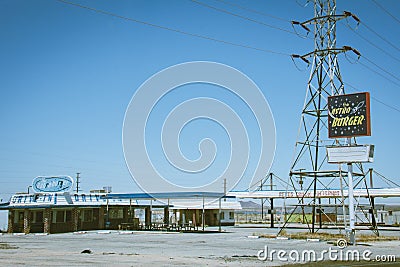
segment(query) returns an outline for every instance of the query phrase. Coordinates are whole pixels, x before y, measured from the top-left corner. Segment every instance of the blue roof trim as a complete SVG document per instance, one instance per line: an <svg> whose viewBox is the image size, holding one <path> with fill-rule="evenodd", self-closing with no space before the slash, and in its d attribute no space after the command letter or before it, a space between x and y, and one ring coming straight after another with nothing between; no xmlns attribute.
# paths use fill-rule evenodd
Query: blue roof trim
<svg viewBox="0 0 400 267"><path fill-rule="evenodd" d="M62 208L60 209L69 208L98 208L107 206L105 204L93 205L31 205L19 206L1 205L0 203L0 210L24 209L38 209L53 208L57 209ZM137 208L147 207L150 205L136 204L132 204L132 207ZM161 208L168 207L168 205L155 204L151 205L155 208ZM112 203L108 205L111 207L129 207L129 205L123 205L125 206L117 205L116 205ZM169 207L174 207L174 205L169 205Z"/></svg>
<svg viewBox="0 0 400 267"><path fill-rule="evenodd" d="M53 208L74 208L74 207L78 208L95 207L100 207L105 205L53 205L49 204L47 205L24 205L16 206L10 205L4 206L0 206L0 210L20 209L34 209ZM111 204L110 204L110 206L115 206Z"/></svg>

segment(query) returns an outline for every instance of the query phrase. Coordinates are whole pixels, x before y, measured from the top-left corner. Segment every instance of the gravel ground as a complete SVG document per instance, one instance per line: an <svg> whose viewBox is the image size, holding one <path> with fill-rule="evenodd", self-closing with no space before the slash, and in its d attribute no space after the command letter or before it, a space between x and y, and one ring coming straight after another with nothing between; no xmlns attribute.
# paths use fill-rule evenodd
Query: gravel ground
<svg viewBox="0 0 400 267"><path fill-rule="evenodd" d="M300 254L306 250L314 250L318 258L323 250L336 250L344 255L348 250L356 250L361 254L367 250L371 251L370 258L374 260L377 255L383 256L394 255L400 261L400 241L371 242L354 246L350 246L342 250L324 241L288 240L249 237L258 234L276 233L278 229L262 228L226 227L222 233L183 233L149 232L90 231L86 233L71 233L47 235L16 235L4 234L0 236L0 266L16 266L20 265L35 266L188 266L274 266L296 263L287 256L293 250L297 250ZM269 258L263 261L258 259L257 255L260 250L266 250L270 253L273 249L286 251L286 261L279 260L276 252L273 256L273 261ZM368 263L355 261L345 263L332 261L316 262L313 266L349 266L354 265L362 266ZM399 231L387 231L382 235L400 235ZM384 263L375 261L368 262L379 266ZM324 259L329 260L327 253ZM91 253L81 253L86 250ZM390 266L397 266L398 262ZM293 258L297 254L291 254Z"/></svg>

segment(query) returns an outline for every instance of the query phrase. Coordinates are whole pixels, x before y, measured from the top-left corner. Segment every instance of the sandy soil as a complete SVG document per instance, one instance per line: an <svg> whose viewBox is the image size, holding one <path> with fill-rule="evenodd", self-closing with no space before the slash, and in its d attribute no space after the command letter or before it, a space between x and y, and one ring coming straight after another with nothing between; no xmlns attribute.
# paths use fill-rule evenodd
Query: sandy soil
<svg viewBox="0 0 400 267"><path fill-rule="evenodd" d="M318 255L322 250L339 249L331 244L322 241L290 240L283 240L248 237L260 233L276 233L278 229L260 228L250 228L226 227L223 233L183 233L145 232L91 231L81 234L71 233L47 235L16 235L4 234L0 236L0 266L16 266L20 265L33 266L277 266L296 262L279 260L275 254L274 259L259 260L256 255L267 246L269 251L274 250L283 250L288 253L292 250L315 250ZM373 258L377 255L395 255L398 262L400 258L400 241L391 241L387 242L372 242L344 249L356 249L361 253L368 249L373 254L369 257ZM339 263L332 261L318 262L316 266L334 266L366 265L361 262ZM400 232L391 231L389 235L400 235ZM382 262L371 261L371 264L382 265ZM85 250L92 253L81 253Z"/></svg>

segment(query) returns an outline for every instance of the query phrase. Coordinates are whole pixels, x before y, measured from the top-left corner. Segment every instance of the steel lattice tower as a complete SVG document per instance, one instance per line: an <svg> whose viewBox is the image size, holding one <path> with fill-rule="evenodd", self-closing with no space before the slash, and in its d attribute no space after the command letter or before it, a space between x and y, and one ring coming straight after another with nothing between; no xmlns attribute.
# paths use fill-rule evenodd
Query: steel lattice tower
<svg viewBox="0 0 400 267"><path fill-rule="evenodd" d="M339 138L334 141L328 139L328 113L327 100L328 96L345 94L344 85L338 63L338 55L350 51L360 56L358 51L348 46L336 48L336 22L342 19L352 18L359 22L358 18L349 11L339 15L336 14L336 0L314 0L314 18L301 23L293 20L292 24L300 26L308 32L312 32L309 28L314 27L314 50L304 55L292 55L293 59L301 59L312 66L306 92L306 96L301 115L301 120L289 177L289 185L295 192L299 191L312 193L313 199L306 204L306 198L298 197L295 209L301 208L304 220L305 207L313 208L311 221L305 221L313 234L315 230L316 212L319 213L321 227L321 217L322 213L321 198L316 197L317 189L326 189L339 188L339 181L343 182L340 177L347 173L340 170L332 170L337 166L327 165L325 146L334 143L340 143ZM354 177L365 177L360 163L358 172L353 173ZM285 218L284 228L292 214Z"/></svg>

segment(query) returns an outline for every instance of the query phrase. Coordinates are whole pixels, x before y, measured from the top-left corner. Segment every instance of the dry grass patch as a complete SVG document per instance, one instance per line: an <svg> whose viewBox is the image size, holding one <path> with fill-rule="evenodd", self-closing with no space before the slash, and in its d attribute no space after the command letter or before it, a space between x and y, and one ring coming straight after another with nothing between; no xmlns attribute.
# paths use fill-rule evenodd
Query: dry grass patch
<svg viewBox="0 0 400 267"><path fill-rule="evenodd" d="M7 243L0 243L0 249L18 249L18 247L13 245L11 245Z"/></svg>
<svg viewBox="0 0 400 267"><path fill-rule="evenodd" d="M381 236L371 235L359 234L361 235L356 235L356 240L360 242L377 241L399 241L400 239L400 237L396 236Z"/></svg>
<svg viewBox="0 0 400 267"><path fill-rule="evenodd" d="M284 229L279 236L286 237L293 239L318 239L322 241L329 241L341 239L346 239L346 235L342 234L324 233L325 232L315 233L302 232L292 233L287 233ZM396 236L378 236L371 234L356 234L356 241L359 242L383 241L399 241L400 237ZM274 234L258 234L256 233L252 235L258 236L261 238L275 238L278 236Z"/></svg>

